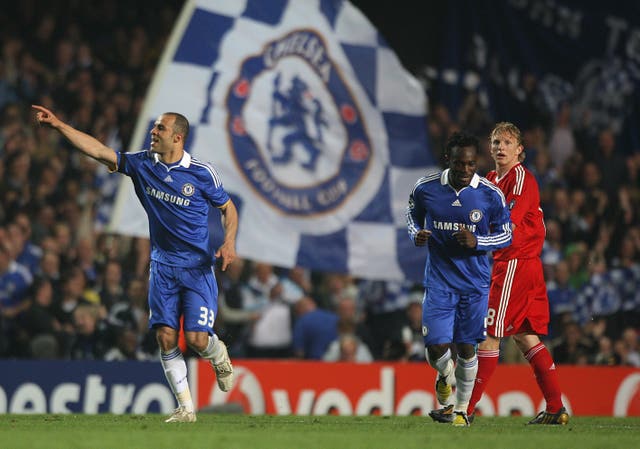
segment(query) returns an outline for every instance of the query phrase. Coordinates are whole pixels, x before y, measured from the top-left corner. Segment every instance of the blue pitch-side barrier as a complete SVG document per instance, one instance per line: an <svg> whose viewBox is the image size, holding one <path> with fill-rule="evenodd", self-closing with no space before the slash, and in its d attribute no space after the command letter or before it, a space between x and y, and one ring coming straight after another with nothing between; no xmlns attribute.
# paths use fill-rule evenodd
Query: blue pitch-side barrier
<svg viewBox="0 0 640 449"><path fill-rule="evenodd" d="M138 414L149 413L169 413L175 406L174 397L166 382L160 362L44 361L28 361L0 360L0 413L113 413L117 414L130 413Z"/></svg>

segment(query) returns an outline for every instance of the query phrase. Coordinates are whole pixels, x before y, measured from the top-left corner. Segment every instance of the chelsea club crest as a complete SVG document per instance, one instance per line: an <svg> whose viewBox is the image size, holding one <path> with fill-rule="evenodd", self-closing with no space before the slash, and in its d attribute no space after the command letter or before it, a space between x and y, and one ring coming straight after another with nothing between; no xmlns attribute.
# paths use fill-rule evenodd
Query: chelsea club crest
<svg viewBox="0 0 640 449"><path fill-rule="evenodd" d="M301 29L292 31L266 44L259 53L245 59L235 80L231 83L226 99L228 113L227 130L233 149L233 156L240 172L260 197L281 213L292 216L321 215L331 213L344 204L366 175L372 159L372 145L365 126L365 120L354 94L334 62L322 36L314 30Z"/></svg>
<svg viewBox="0 0 640 449"><path fill-rule="evenodd" d="M477 223L482 219L483 215L482 211L478 209L473 209L469 214L469 218L473 223Z"/></svg>
<svg viewBox="0 0 640 449"><path fill-rule="evenodd" d="M185 183L182 187L181 191L184 196L191 196L194 194L195 190L194 186L190 183Z"/></svg>

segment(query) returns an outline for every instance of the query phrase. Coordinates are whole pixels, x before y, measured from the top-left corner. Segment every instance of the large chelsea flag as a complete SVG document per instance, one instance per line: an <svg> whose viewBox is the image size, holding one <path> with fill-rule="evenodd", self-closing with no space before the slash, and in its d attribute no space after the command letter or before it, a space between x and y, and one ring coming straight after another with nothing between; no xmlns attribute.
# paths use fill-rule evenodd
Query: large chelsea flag
<svg viewBox="0 0 640 449"><path fill-rule="evenodd" d="M421 280L425 256L424 249L414 248L407 235L404 213L409 193L415 181L436 166L426 140L426 98L422 86L401 65L397 57L366 17L346 0L188 0L185 5L165 49L141 112L130 150L148 148L150 126L163 111L184 113L192 125L186 149L200 160L209 161L218 169L225 187L239 208L240 221L237 245L238 256L284 267L299 265L321 271L346 272L366 279ZM113 232L141 236L148 235L148 224L128 179L122 179L109 229Z"/></svg>

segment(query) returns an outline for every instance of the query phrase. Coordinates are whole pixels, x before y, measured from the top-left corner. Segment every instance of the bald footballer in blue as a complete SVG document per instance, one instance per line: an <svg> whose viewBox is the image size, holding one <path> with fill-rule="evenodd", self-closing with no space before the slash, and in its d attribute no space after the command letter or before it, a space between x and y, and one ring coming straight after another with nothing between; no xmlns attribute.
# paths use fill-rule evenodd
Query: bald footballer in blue
<svg viewBox="0 0 640 449"><path fill-rule="evenodd" d="M149 288L150 326L156 329L156 336L161 352L161 361L167 380L175 395L179 406L165 422L193 422L197 420L188 383L186 364L178 340L182 318L186 343L202 357L209 361L215 372L219 389L229 391L233 384L233 368L225 345L212 330L217 314L217 286L213 270L214 259L220 258L222 271L234 260L238 217L235 206L224 189L218 174L213 167L192 157L183 149L189 130L189 122L180 114L172 112L160 114L151 131L151 149L135 153L119 153L104 145L95 138L76 129L58 119L49 109L34 105L37 121L58 131L83 153L106 165L112 171L117 171L130 177L138 197L148 216L151 246L150 284ZM218 208L223 216L225 233L223 243L214 254L209 248L208 212L211 206Z"/></svg>
<svg viewBox="0 0 640 449"><path fill-rule="evenodd" d="M449 166L445 171L420 178L411 192L406 215L409 235L417 246L428 245L425 268L423 308L423 332L427 360L438 372L435 388L438 401L447 406L454 378L457 383L455 404L450 412L455 413L453 424L459 426L469 426L466 412L477 370L476 344L486 338L486 319L491 276L488 252L511 244L511 226L509 212L502 192L486 179L476 174L478 139L465 133L454 133L446 144L445 155ZM455 368L450 349L451 343L455 343L458 356Z"/></svg>

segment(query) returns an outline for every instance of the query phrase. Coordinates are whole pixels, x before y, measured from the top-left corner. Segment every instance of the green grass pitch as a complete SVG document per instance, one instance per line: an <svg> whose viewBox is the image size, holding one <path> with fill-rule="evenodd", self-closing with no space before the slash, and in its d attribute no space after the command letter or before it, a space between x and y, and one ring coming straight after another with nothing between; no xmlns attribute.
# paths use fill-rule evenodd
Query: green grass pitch
<svg viewBox="0 0 640 449"><path fill-rule="evenodd" d="M568 426L525 426L528 418L516 417L478 417L470 428L458 428L433 422L427 417L390 417L370 416L362 417L328 416L258 416L199 413L197 423L181 424L164 424L162 415L0 415L0 447L4 449L38 448L55 449L165 449L202 449L206 448L227 449L241 448L252 449L326 449L333 448L356 449L413 449L451 449L455 448L492 449L510 448L521 449L640 449L640 418L572 417Z"/></svg>

